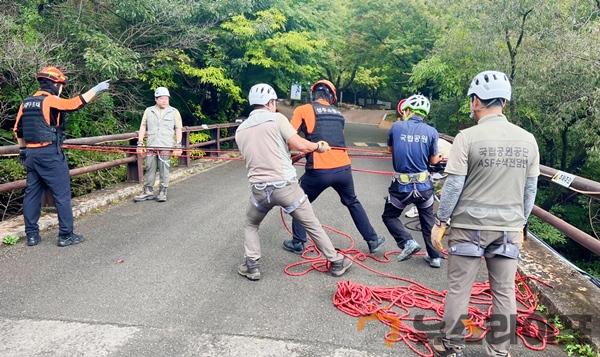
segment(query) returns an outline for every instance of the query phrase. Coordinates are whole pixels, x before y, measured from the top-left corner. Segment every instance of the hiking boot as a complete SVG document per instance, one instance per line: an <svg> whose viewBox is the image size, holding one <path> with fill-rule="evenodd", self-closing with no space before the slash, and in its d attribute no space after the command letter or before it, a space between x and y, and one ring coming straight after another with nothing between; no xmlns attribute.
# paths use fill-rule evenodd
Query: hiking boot
<svg viewBox="0 0 600 357"><path fill-rule="evenodd" d="M378 236L376 240L367 241L367 242L369 249L370 254L373 254L379 252L383 246L386 240L383 236Z"/></svg>
<svg viewBox="0 0 600 357"><path fill-rule="evenodd" d="M421 246L415 241L414 240L410 240L405 243L405 246L401 253L400 253L398 257L398 261L403 261L408 259L414 254L421 250Z"/></svg>
<svg viewBox="0 0 600 357"><path fill-rule="evenodd" d="M60 247L64 247L80 243L80 242L84 241L84 237L81 235L73 233L66 235L59 235L57 245Z"/></svg>
<svg viewBox="0 0 600 357"><path fill-rule="evenodd" d="M302 254L304 250L304 242L292 239L290 240L284 240L283 243L283 249L290 252L297 254Z"/></svg>
<svg viewBox="0 0 600 357"><path fill-rule="evenodd" d="M457 346L446 346L446 345L441 337L435 337L432 343L432 348L435 356L440 357L464 357L463 347Z"/></svg>
<svg viewBox="0 0 600 357"><path fill-rule="evenodd" d="M343 257L345 258L332 262L331 261L331 266L330 271L331 275L332 275L336 277L342 276L350 267L353 263L349 258Z"/></svg>
<svg viewBox="0 0 600 357"><path fill-rule="evenodd" d="M238 266L238 273L243 276L250 280L255 281L259 280L261 276L259 268L259 264L258 260L254 260L250 258L246 257L245 262Z"/></svg>
<svg viewBox="0 0 600 357"><path fill-rule="evenodd" d="M40 243L41 239L39 233L34 233L36 234L28 234L26 238L26 242L27 246L34 246Z"/></svg>
<svg viewBox="0 0 600 357"><path fill-rule="evenodd" d="M135 197L134 196L134 201L136 202L140 202L148 200L153 200L155 199L155 195L153 193L153 188L150 186L144 186L143 192L142 194Z"/></svg>
<svg viewBox="0 0 600 357"><path fill-rule="evenodd" d="M157 201L160 202L166 202L167 200L167 188L161 186L158 194L156 198Z"/></svg>
<svg viewBox="0 0 600 357"><path fill-rule="evenodd" d="M428 256L424 256L424 259L431 267L436 268L440 268L441 266L441 258L432 258Z"/></svg>

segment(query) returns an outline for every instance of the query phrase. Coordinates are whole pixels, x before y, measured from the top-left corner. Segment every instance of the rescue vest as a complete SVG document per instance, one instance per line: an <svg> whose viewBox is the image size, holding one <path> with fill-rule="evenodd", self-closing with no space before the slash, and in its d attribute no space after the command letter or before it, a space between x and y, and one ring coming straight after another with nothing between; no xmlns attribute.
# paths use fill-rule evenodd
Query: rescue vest
<svg viewBox="0 0 600 357"><path fill-rule="evenodd" d="M313 102L312 104L315 114L315 126L312 133L305 133L307 139L313 142L317 142L321 140L328 142L331 147L345 147L345 140L343 132L345 120L340 111L335 106L324 106L317 102Z"/></svg>
<svg viewBox="0 0 600 357"><path fill-rule="evenodd" d="M317 102L313 102L312 105L315 115L315 125L312 133L308 133L305 126L303 129L306 139L312 142L325 141L332 147L346 147L343 130L344 131L345 120L342 114L336 107L323 105ZM307 156L306 168L310 169L313 168L313 152Z"/></svg>
<svg viewBox="0 0 600 357"><path fill-rule="evenodd" d="M53 142L58 142L62 132L62 127L51 126L44 117L42 108L43 106L43 102L46 96L42 95L43 96L31 96L26 98L23 103L23 113L21 119L22 123L23 139L28 143Z"/></svg>

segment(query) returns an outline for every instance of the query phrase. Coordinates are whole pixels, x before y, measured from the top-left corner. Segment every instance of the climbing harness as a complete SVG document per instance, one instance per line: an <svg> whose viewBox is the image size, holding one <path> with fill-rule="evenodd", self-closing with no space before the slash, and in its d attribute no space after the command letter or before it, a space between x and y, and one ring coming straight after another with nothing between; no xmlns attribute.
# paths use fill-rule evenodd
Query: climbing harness
<svg viewBox="0 0 600 357"><path fill-rule="evenodd" d="M507 258L514 259L520 259L520 253L519 246L512 241L508 239L508 232L503 232L502 244L498 241L494 242L487 247L486 248L485 257L491 258L497 255L503 256Z"/></svg>
<svg viewBox="0 0 600 357"><path fill-rule="evenodd" d="M474 257L484 257L491 258L497 255L512 259L518 259L520 254L518 245L514 244L511 240L508 239L508 233L503 231L503 238L492 243L486 247L481 246L481 231L473 231L469 242L462 242L454 244L448 248L448 253L452 255Z"/></svg>
<svg viewBox="0 0 600 357"><path fill-rule="evenodd" d="M273 192L277 189L281 189L294 183L298 182L297 179L295 179L284 181L266 182L262 183L251 184L251 187L257 190L265 193L265 199L259 199L251 192L250 200L255 207L262 213L266 213L272 208L271 201L271 197ZM282 207L282 209L286 214L290 214L303 204L306 200L308 196L304 195L302 197L290 205L286 207Z"/></svg>
<svg viewBox="0 0 600 357"><path fill-rule="evenodd" d="M422 183L427 182L430 177L430 173L427 171L416 173L394 173L393 177L393 181L394 180L403 185Z"/></svg>
<svg viewBox="0 0 600 357"><path fill-rule="evenodd" d="M480 242L481 238L481 231L473 231L469 242L462 242L454 244L448 248L448 253L452 255L472 257L483 257L485 253L485 248L481 246Z"/></svg>
<svg viewBox="0 0 600 357"><path fill-rule="evenodd" d="M391 194L387 195L386 202L391 204L398 209L405 209L405 202L413 198L420 201L413 204L419 208L424 209L433 205L435 199L433 194L427 199L425 199L417 188L416 184L427 182L431 177L429 172L425 171L426 172L414 173L393 173L392 182L396 182L400 185L406 186L413 185L412 190L405 198L400 199Z"/></svg>

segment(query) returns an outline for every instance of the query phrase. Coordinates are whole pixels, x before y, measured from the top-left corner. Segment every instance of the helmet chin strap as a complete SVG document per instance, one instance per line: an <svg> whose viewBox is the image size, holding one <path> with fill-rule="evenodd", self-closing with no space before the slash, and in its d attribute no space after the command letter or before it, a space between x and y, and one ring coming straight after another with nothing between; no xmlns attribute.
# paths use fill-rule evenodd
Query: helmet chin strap
<svg viewBox="0 0 600 357"><path fill-rule="evenodd" d="M471 104L470 113L469 117L477 122L478 120L479 122L479 118L475 116L475 112L479 112L483 109L488 109L498 101L501 103L503 109L506 105L507 101L499 98L497 98L493 101L492 101L486 105L482 105L478 108L476 109L472 108L474 102Z"/></svg>

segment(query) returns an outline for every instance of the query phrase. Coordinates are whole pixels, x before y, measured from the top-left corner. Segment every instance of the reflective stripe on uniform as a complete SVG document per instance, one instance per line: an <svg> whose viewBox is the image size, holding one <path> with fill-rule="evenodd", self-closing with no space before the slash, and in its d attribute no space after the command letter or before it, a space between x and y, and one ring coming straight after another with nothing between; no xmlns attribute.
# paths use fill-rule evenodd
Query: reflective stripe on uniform
<svg viewBox="0 0 600 357"><path fill-rule="evenodd" d="M424 172L414 173L395 173L393 177L396 180L401 184L408 185L406 184L419 183L424 183L429 179L430 175L431 174L427 171L422 171Z"/></svg>

